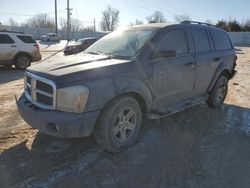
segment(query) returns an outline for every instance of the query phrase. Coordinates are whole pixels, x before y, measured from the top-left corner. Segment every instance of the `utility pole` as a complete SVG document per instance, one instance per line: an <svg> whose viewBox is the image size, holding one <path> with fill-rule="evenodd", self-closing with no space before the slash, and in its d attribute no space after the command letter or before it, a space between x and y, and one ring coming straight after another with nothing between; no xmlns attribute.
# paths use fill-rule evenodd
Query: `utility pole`
<svg viewBox="0 0 250 188"><path fill-rule="evenodd" d="M46 12L44 15L45 19L44 28L47 28L47 20L46 15L47 17Z"/></svg>
<svg viewBox="0 0 250 188"><path fill-rule="evenodd" d="M94 20L94 33L96 30L96 26L95 17Z"/></svg>
<svg viewBox="0 0 250 188"><path fill-rule="evenodd" d="M69 0L67 0L67 41L69 41L69 37L70 27L70 18L71 12L69 11L73 10L69 8Z"/></svg>
<svg viewBox="0 0 250 188"><path fill-rule="evenodd" d="M59 32L56 30L58 30L57 25L57 0L55 0L55 33Z"/></svg>

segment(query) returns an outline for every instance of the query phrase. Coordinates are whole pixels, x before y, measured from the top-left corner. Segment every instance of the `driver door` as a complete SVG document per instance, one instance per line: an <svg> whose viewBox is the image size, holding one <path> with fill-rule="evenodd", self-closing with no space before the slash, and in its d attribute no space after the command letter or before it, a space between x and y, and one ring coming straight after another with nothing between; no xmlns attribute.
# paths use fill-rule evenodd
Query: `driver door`
<svg viewBox="0 0 250 188"><path fill-rule="evenodd" d="M176 57L166 58L159 58L153 59L154 83L154 89L156 92L155 108L159 109L164 109L169 105L174 104L183 100L193 97L194 93L193 93L195 81L195 60L194 56L190 52L190 48L187 38L186 31L180 28L180 29L169 30L161 37L156 46L155 53L162 51L176 51Z"/></svg>

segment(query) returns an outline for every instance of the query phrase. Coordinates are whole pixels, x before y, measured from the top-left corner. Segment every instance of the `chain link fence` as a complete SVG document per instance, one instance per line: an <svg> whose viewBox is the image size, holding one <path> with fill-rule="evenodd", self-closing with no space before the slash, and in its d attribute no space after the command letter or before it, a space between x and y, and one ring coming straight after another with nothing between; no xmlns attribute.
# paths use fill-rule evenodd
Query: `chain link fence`
<svg viewBox="0 0 250 188"><path fill-rule="evenodd" d="M0 29L3 30L15 31L22 32L32 35L35 40L39 40L40 39L42 35L46 35L49 33L53 33L55 32L54 29L35 28L27 27L6 26L0 26ZM69 34L69 38L70 40L83 38L90 37L94 37L99 38L103 36L108 33L100 32L82 31L71 31ZM62 39L67 39L67 31L62 30L58 30L58 34L62 36Z"/></svg>

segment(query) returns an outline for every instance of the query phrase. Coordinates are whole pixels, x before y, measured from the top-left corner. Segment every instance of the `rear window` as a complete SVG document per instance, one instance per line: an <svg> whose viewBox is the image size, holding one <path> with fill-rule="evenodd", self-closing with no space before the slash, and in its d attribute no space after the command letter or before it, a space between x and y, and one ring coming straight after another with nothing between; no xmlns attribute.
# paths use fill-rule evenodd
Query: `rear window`
<svg viewBox="0 0 250 188"><path fill-rule="evenodd" d="M14 40L12 38L5 34L0 34L0 44L13 44L14 42Z"/></svg>
<svg viewBox="0 0 250 188"><path fill-rule="evenodd" d="M230 40L226 32L220 31L213 31L214 33L215 45L217 50L227 50L232 49L232 45Z"/></svg>
<svg viewBox="0 0 250 188"><path fill-rule="evenodd" d="M211 49L208 37L206 31L202 29L193 29L192 32L194 42L195 46L196 52L207 52L211 51Z"/></svg>
<svg viewBox="0 0 250 188"><path fill-rule="evenodd" d="M17 36L22 42L27 43L36 43L36 41L30 36Z"/></svg>

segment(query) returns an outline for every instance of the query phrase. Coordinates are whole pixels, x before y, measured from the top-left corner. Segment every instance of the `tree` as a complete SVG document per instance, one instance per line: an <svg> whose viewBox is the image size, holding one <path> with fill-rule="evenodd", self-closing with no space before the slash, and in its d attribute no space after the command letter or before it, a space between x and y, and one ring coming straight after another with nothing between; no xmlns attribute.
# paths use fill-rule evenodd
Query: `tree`
<svg viewBox="0 0 250 188"><path fill-rule="evenodd" d="M105 9L102 13L102 18L100 22L100 29L103 31L113 31L117 28L119 21L119 10L116 9L110 6L108 6L107 9Z"/></svg>
<svg viewBox="0 0 250 188"><path fill-rule="evenodd" d="M94 32L95 30L94 26L87 26L83 28L82 31Z"/></svg>
<svg viewBox="0 0 250 188"><path fill-rule="evenodd" d="M143 23L143 21L141 21L137 19L136 19L134 23L131 22L129 25L130 26L138 25L142 25Z"/></svg>
<svg viewBox="0 0 250 188"><path fill-rule="evenodd" d="M228 31L233 32L237 32L242 31L241 25L240 25L238 21L234 19L234 20L228 22Z"/></svg>
<svg viewBox="0 0 250 188"><path fill-rule="evenodd" d="M76 19L70 19L69 28L70 31L82 31L84 27L83 26L80 20ZM67 21L66 19L62 19L61 17L60 22L60 26L62 30L67 30Z"/></svg>
<svg viewBox="0 0 250 188"><path fill-rule="evenodd" d="M10 18L8 22L9 25L12 26L18 26L19 25L18 22L17 23L14 19Z"/></svg>
<svg viewBox="0 0 250 188"><path fill-rule="evenodd" d="M242 23L242 27L241 25L243 31L250 31L250 19L248 19Z"/></svg>
<svg viewBox="0 0 250 188"><path fill-rule="evenodd" d="M228 31L228 26L227 22L223 20L219 20L216 25L218 27L227 31Z"/></svg>
<svg viewBox="0 0 250 188"><path fill-rule="evenodd" d="M147 23L165 23L167 21L164 16L163 13L162 13L159 11L155 11L153 14L147 17L146 16L146 20L149 22Z"/></svg>
<svg viewBox="0 0 250 188"><path fill-rule="evenodd" d="M190 16L187 14L182 14L178 15L174 15L174 18L177 23L181 23L182 21L191 20L192 20Z"/></svg>
<svg viewBox="0 0 250 188"><path fill-rule="evenodd" d="M53 29L55 28L54 20L50 18L47 14L38 14L34 16L26 21L26 24L30 27L42 28Z"/></svg>

